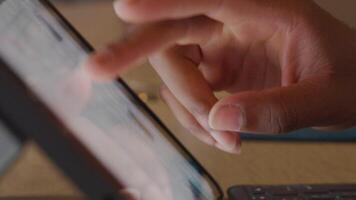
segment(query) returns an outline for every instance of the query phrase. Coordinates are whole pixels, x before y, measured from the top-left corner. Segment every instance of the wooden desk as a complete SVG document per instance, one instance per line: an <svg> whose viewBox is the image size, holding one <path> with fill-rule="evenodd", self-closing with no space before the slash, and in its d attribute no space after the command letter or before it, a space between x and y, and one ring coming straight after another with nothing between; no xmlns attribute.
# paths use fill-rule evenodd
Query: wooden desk
<svg viewBox="0 0 356 200"><path fill-rule="evenodd" d="M244 141L243 154L239 156L226 154L204 145L194 139L182 129L168 110L168 108L159 101L151 101L150 106L178 136L178 137L218 181L225 190L235 184L276 184L309 183L349 183L356 182L356 144L348 143L330 143L262 142ZM80 194L75 188L47 159L33 144L29 144L24 150L23 155L13 167L0 182L0 197L11 196L50 196L54 195L67 196L79 196ZM100 46L120 36L120 25L112 11L110 2L104 1L98 1L95 6L90 4L84 5L60 5L61 9L65 14L94 46ZM148 89L150 93L154 93L160 84L159 80L148 66L144 66L125 75L126 80L138 91ZM139 83L145 82L145 88ZM95 23L96 30L92 30ZM141 74L145 74L144 78Z"/></svg>

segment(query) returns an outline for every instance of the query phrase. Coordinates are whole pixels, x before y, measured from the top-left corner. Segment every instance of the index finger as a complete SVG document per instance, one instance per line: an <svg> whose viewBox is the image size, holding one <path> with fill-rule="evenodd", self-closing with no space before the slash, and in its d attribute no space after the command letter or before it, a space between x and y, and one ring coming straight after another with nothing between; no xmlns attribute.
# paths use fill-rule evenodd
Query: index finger
<svg viewBox="0 0 356 200"><path fill-rule="evenodd" d="M177 43L181 44L204 43L213 37L218 33L222 31L222 24L210 19L203 17L190 18L190 19L174 21L168 21L141 26L130 34L127 38L114 43L103 50L97 52L89 58L87 65L93 77L100 79L113 78L129 67L136 64L156 52L170 47Z"/></svg>

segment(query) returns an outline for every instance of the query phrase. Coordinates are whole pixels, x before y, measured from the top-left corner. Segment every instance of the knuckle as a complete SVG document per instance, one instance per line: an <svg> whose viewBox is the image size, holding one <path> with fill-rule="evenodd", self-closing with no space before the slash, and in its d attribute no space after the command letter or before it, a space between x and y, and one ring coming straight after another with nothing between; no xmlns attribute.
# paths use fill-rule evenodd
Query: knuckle
<svg viewBox="0 0 356 200"><path fill-rule="evenodd" d="M273 106L268 106L266 110L266 115L265 122L262 122L266 124L266 129L272 133L274 133L281 134L279 133L283 132L283 128L279 115L275 116L274 112L276 111L275 107Z"/></svg>
<svg viewBox="0 0 356 200"><path fill-rule="evenodd" d="M287 104L282 101L279 101L277 105L273 106L270 107L268 113L269 111L269 123L271 127L270 128L273 133L281 134L294 130L298 127L298 118L296 110L291 107L292 106L287 106Z"/></svg>

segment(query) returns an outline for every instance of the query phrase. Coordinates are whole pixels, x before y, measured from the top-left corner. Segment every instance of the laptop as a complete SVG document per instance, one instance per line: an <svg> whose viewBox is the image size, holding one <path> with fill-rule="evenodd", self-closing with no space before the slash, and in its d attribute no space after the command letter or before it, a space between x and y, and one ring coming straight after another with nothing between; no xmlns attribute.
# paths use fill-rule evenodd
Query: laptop
<svg viewBox="0 0 356 200"><path fill-rule="evenodd" d="M21 148L21 144L28 138L34 140L86 196L87 199L113 200L126 198L123 194L129 192L144 200L223 200L223 192L218 184L145 104L135 94L122 79L105 82L93 82L84 67L86 59L93 49L58 12L47 0L0 0L0 148L1 152L0 169L5 169L17 155ZM230 200L243 199L297 199L313 197L323 197L319 186L299 185L301 186L242 186L230 188L228 192ZM345 185L346 190L339 190L327 195L345 195L355 191L356 185Z"/></svg>

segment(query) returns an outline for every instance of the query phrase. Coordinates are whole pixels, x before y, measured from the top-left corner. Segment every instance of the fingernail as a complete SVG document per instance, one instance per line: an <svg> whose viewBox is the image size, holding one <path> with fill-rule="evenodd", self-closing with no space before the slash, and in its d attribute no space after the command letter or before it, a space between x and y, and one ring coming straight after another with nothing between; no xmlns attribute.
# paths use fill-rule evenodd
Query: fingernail
<svg viewBox="0 0 356 200"><path fill-rule="evenodd" d="M241 111L240 107L235 105L224 105L226 106L222 106L211 113L209 120L209 125L210 125L212 129L223 131L232 131L236 132L241 130L242 124L244 120L243 119L243 114Z"/></svg>

